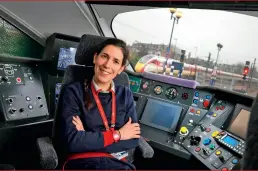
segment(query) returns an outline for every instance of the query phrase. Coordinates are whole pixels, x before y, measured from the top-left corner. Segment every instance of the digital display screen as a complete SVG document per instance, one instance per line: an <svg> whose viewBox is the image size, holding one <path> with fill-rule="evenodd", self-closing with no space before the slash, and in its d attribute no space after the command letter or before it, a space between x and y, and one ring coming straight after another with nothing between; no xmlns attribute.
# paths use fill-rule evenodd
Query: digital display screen
<svg viewBox="0 0 258 171"><path fill-rule="evenodd" d="M57 83L55 89L55 103L56 105L59 97L61 86L62 84L61 83Z"/></svg>
<svg viewBox="0 0 258 171"><path fill-rule="evenodd" d="M141 123L148 125L152 127L158 128L158 129L173 133L174 133L175 129L176 129L177 123L180 117L181 111L182 113L182 108L181 106L169 103L162 102L157 100L149 99L141 119Z"/></svg>
<svg viewBox="0 0 258 171"><path fill-rule="evenodd" d="M242 109L239 113L237 117L233 120L228 130L230 132L237 136L242 137L240 138L246 139L246 136L248 128L248 124L250 116L250 112L246 110Z"/></svg>
<svg viewBox="0 0 258 171"><path fill-rule="evenodd" d="M228 135L227 136L223 138L223 141L227 144L231 145L232 147L236 147L239 143L240 142L236 139Z"/></svg>
<svg viewBox="0 0 258 171"><path fill-rule="evenodd" d="M132 92L137 92L135 93L139 92L140 87L141 83L141 78L136 77L131 75L129 75L130 87L130 88Z"/></svg>
<svg viewBox="0 0 258 171"><path fill-rule="evenodd" d="M74 48L70 47L71 48L62 48L64 47L60 48L58 59L57 69L60 70L64 70L66 69L68 65L72 65L76 64L75 62L75 58L76 50L78 49Z"/></svg>

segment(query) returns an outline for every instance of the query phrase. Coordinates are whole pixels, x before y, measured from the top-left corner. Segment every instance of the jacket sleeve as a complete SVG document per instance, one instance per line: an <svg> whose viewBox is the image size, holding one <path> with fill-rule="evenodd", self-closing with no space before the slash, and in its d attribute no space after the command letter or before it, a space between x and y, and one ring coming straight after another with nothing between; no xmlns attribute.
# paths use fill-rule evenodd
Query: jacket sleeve
<svg viewBox="0 0 258 171"><path fill-rule="evenodd" d="M111 153L117 152L124 151L134 148L136 148L139 144L139 139L132 139L128 140L120 140L119 142L115 143L112 144L106 147L102 150L100 151L103 151ZM125 124L129 119L130 116L132 120L132 123L138 123L137 115L136 110L134 105L134 101L132 92L128 89L126 87L126 98L127 96L126 105L126 113Z"/></svg>
<svg viewBox="0 0 258 171"><path fill-rule="evenodd" d="M62 130L61 134L63 139L66 143L67 148L70 153L76 153L97 150L103 148L113 143L114 141L112 132L108 131L102 132L94 132L82 131L78 131L75 126L72 122L73 116L74 116L78 115L80 111L78 110L80 109L79 104L79 94L77 88L70 86L69 86L64 89L63 93L60 97L59 102L59 113L60 111L62 116L61 119L61 124Z"/></svg>

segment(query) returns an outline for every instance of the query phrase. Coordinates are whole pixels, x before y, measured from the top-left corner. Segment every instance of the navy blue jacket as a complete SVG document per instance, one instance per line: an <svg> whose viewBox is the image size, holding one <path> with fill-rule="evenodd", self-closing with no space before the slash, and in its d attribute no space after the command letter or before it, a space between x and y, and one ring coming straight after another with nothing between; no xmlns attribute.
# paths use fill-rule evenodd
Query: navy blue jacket
<svg viewBox="0 0 258 171"><path fill-rule="evenodd" d="M71 84L64 88L63 94L59 100L61 119L61 140L66 147L68 153L79 153L92 151L113 153L122 151L137 147L138 145L138 139L122 140L115 143L113 139L113 135L108 131L106 131L101 117L90 89L89 90L93 105L93 107L88 110L85 106L85 92L83 83L79 82L76 82ZM119 85L115 85L116 103L116 125L115 130L120 129L128 120L130 116L132 119L132 123L137 123L137 116L135 108L134 103L133 95L129 88ZM99 93L99 97L102 105L107 116L108 123L110 127L111 117L111 107L112 97L111 93ZM85 131L78 131L72 122L72 117L78 115L79 115L81 120L84 125Z"/></svg>

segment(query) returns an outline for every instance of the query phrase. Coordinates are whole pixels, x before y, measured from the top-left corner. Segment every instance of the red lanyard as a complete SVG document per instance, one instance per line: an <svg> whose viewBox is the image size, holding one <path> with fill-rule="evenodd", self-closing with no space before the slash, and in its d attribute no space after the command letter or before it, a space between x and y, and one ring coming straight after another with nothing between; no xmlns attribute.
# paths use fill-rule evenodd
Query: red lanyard
<svg viewBox="0 0 258 171"><path fill-rule="evenodd" d="M107 131L108 130L110 129L108 123L106 116L106 115L102 106L99 98L97 94L97 93L102 90L101 89L96 92L95 88L94 87L93 82L91 85L92 93L96 102L97 106L99 111L105 127ZM111 129L114 130L116 119L116 99L115 94L113 90L111 90L112 94L112 112L111 125Z"/></svg>

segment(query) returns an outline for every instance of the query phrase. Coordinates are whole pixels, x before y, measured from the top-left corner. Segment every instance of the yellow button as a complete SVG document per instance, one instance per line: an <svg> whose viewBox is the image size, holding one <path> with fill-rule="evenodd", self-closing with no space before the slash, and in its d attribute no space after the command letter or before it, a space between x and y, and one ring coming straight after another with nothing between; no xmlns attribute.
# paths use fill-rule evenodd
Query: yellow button
<svg viewBox="0 0 258 171"><path fill-rule="evenodd" d="M182 134L186 134L188 131L189 130L185 127L181 127L180 131Z"/></svg>
<svg viewBox="0 0 258 171"><path fill-rule="evenodd" d="M219 133L219 131L215 131L212 133L212 137L216 137Z"/></svg>
<svg viewBox="0 0 258 171"><path fill-rule="evenodd" d="M196 114L200 114L201 113L199 109L198 111L197 109Z"/></svg>
<svg viewBox="0 0 258 171"><path fill-rule="evenodd" d="M218 115L215 113L211 116L216 117Z"/></svg>
<svg viewBox="0 0 258 171"><path fill-rule="evenodd" d="M221 153L221 151L216 151L216 155L220 155Z"/></svg>

